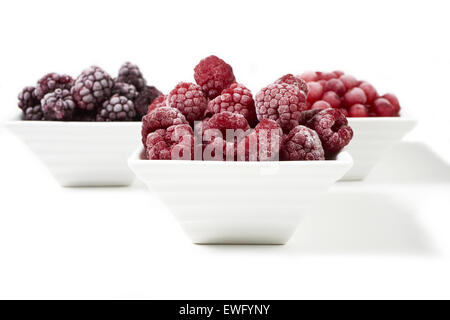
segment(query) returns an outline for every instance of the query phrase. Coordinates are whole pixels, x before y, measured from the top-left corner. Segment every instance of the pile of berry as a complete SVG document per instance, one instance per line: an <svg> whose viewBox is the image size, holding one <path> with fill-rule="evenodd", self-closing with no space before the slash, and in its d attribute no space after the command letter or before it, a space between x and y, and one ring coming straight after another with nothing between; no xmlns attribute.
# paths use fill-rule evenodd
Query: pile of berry
<svg viewBox="0 0 450 320"><path fill-rule="evenodd" d="M311 71L303 73L300 77L308 83L309 92L307 100L308 108L313 109L337 108L349 117L392 117L399 116L400 109L400 105L396 96L390 93L380 96L374 86L367 82L358 80L354 77L340 71L326 72L314 72Z"/></svg>
<svg viewBox="0 0 450 320"><path fill-rule="evenodd" d="M119 69L118 76L114 79L107 73L96 65L86 69L74 80L71 76L54 73L50 73L41 78L35 86L25 87L19 94L18 106L23 112L23 119L28 120L89 121L140 121L147 112L148 106L162 93L153 86L148 86L146 81L138 67L130 62L126 62Z"/></svg>
<svg viewBox="0 0 450 320"><path fill-rule="evenodd" d="M282 77L262 89L254 96L246 86L237 82L231 66L216 56L209 56L198 63L194 70L195 83L181 82L167 95L161 95L149 106L148 113L143 117L142 138L146 159L187 160L252 161L277 160L319 160L332 159L349 143L353 136L353 131L348 125L346 117L339 109L331 108L309 110L308 99L311 89L302 78L289 74Z"/></svg>

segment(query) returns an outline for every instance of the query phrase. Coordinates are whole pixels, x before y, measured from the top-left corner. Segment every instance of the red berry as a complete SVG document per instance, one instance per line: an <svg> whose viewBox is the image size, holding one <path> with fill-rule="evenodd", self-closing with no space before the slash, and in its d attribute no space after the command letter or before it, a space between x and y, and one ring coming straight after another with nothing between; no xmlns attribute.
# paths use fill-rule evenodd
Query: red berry
<svg viewBox="0 0 450 320"><path fill-rule="evenodd" d="M308 89L308 92L307 101L311 103L313 103L321 98L323 94L323 87L317 82L312 81L307 83L309 91Z"/></svg>
<svg viewBox="0 0 450 320"><path fill-rule="evenodd" d="M323 80L327 81L333 79L338 77L333 73L331 72L318 72L319 77L322 81Z"/></svg>
<svg viewBox="0 0 450 320"><path fill-rule="evenodd" d="M323 110L321 109L313 109L309 110L302 112L299 120L299 124L301 125L308 126L309 121L318 113Z"/></svg>
<svg viewBox="0 0 450 320"><path fill-rule="evenodd" d="M243 115L226 111L224 111L219 113L215 114L205 122L202 128L203 130L214 129L220 130L221 133L224 139L226 138L226 129L236 130L240 129L244 131L251 129L247 121Z"/></svg>
<svg viewBox="0 0 450 320"><path fill-rule="evenodd" d="M334 92L340 96L342 96L345 94L346 90L346 88L344 84L341 80L337 79L332 79L328 81L327 82L325 86L325 92L329 91L333 91Z"/></svg>
<svg viewBox="0 0 450 320"><path fill-rule="evenodd" d="M192 128L187 124L172 125L166 129L159 129L148 134L146 141L146 158L152 160L160 159L169 160L193 160L194 152L194 136Z"/></svg>
<svg viewBox="0 0 450 320"><path fill-rule="evenodd" d="M260 90L260 91L255 98L255 103L258 120L266 119L266 118L274 120L279 123L283 130L287 132L298 124L298 120L301 112L307 110L305 93L294 85L282 83L283 84L272 84Z"/></svg>
<svg viewBox="0 0 450 320"><path fill-rule="evenodd" d="M391 117L395 115L395 109L393 105L385 98L377 98L373 103L373 109L377 117Z"/></svg>
<svg viewBox="0 0 450 320"><path fill-rule="evenodd" d="M378 94L374 86L367 82L362 82L359 86L364 92L367 98L367 102L370 103L372 103L378 96Z"/></svg>
<svg viewBox="0 0 450 320"><path fill-rule="evenodd" d="M152 103L149 105L147 113L149 113L155 109L158 108L163 107L167 107L167 95L162 94L155 99L154 99Z"/></svg>
<svg viewBox="0 0 450 320"><path fill-rule="evenodd" d="M255 126L257 121L256 116L255 104L253 98L251 91L243 85L235 83L231 85L228 89L223 90L221 94L209 102L207 112L206 110L205 115L210 116L219 113L223 111L227 111L237 113L243 115L247 120L251 127Z"/></svg>
<svg viewBox="0 0 450 320"><path fill-rule="evenodd" d="M323 95L322 100L328 102L330 106L334 108L338 108L341 104L341 98L333 91L328 91Z"/></svg>
<svg viewBox="0 0 450 320"><path fill-rule="evenodd" d="M398 114L400 110L400 106L398 98L393 94L389 93L386 94L382 96L382 97L386 99L391 103L394 108L394 113L397 114Z"/></svg>
<svg viewBox="0 0 450 320"><path fill-rule="evenodd" d="M197 84L201 87L205 94L209 99L212 99L219 95L223 90L227 88L235 81L235 77L231 66L221 59L213 55L200 61L198 65L194 68L194 77Z"/></svg>
<svg viewBox="0 0 450 320"><path fill-rule="evenodd" d="M327 82L327 80L322 80L324 79L317 81L322 87L324 90Z"/></svg>
<svg viewBox="0 0 450 320"><path fill-rule="evenodd" d="M361 88L353 88L346 93L344 97L344 100L347 106L351 106L355 104L364 104L367 102L367 98L364 92Z"/></svg>
<svg viewBox="0 0 450 320"><path fill-rule="evenodd" d="M283 141L281 149L281 160L288 161L311 160L325 160L324 151L319 137L317 133L313 130L304 126L300 125L292 129L288 134L283 137Z"/></svg>
<svg viewBox="0 0 450 320"><path fill-rule="evenodd" d="M347 90L351 89L357 86L358 84L358 80L354 77L350 75L342 75L339 79L343 82Z"/></svg>
<svg viewBox="0 0 450 320"><path fill-rule="evenodd" d="M344 114L345 117L348 117L349 115L348 110L344 108L337 108L337 110L338 110L343 114Z"/></svg>
<svg viewBox="0 0 450 320"><path fill-rule="evenodd" d="M300 90L304 91L305 97L308 93L308 86L306 82L298 76L295 76L291 74L286 74L275 82L276 84L285 83L298 86Z"/></svg>
<svg viewBox="0 0 450 320"><path fill-rule="evenodd" d="M335 70L337 71L333 71L333 72L336 76L338 78L345 74L343 71Z"/></svg>
<svg viewBox="0 0 450 320"><path fill-rule="evenodd" d="M308 82L315 81L319 80L317 73L312 71L306 71L300 76L304 81Z"/></svg>
<svg viewBox="0 0 450 320"><path fill-rule="evenodd" d="M360 104L355 104L351 106L348 111L348 116L351 117L369 117L368 110L364 105Z"/></svg>
<svg viewBox="0 0 450 320"><path fill-rule="evenodd" d="M316 109L322 110L326 109L331 108L331 106L328 102L321 100L319 100L314 103L311 108L313 110L318 110Z"/></svg>
<svg viewBox="0 0 450 320"><path fill-rule="evenodd" d="M202 119L205 111L207 107L207 100L201 88L197 85L192 83L180 82L169 94L167 99L167 103L170 107L178 109L186 118L189 123L193 124L194 121Z"/></svg>

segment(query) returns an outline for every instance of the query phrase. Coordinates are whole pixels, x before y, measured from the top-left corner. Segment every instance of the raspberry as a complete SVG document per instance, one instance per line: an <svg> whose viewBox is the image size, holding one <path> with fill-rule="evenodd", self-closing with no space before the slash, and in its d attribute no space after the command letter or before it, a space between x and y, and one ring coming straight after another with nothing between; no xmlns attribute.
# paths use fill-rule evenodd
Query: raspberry
<svg viewBox="0 0 450 320"><path fill-rule="evenodd" d="M208 104L207 99L204 94L200 86L192 83L180 82L169 94L167 99L167 103L170 107L178 109L186 118L189 123L193 124L195 120L200 120L202 119Z"/></svg>
<svg viewBox="0 0 450 320"><path fill-rule="evenodd" d="M313 82L307 82L309 90L308 91L307 101L311 103L313 103L318 100L322 98L323 92L323 87L317 82Z"/></svg>
<svg viewBox="0 0 450 320"><path fill-rule="evenodd" d="M112 88L114 84L112 78L104 71L100 67L92 66L84 70L76 79L71 90L74 100L79 108L89 110L93 110L101 106L103 102L107 100L111 96Z"/></svg>
<svg viewBox="0 0 450 320"><path fill-rule="evenodd" d="M127 97L130 100L134 101L137 97L138 93L134 85L128 83L122 82L115 82L112 90L112 94L118 94L118 95Z"/></svg>
<svg viewBox="0 0 450 320"><path fill-rule="evenodd" d="M60 88L61 89L66 89L70 90L73 83L73 78L67 75L62 75L54 73L47 74L39 80L38 80L35 92L37 99L41 100L47 93L52 92L56 89Z"/></svg>
<svg viewBox="0 0 450 320"><path fill-rule="evenodd" d="M367 102L370 103L372 103L378 96L378 94L375 88L370 83L366 82L362 82L359 86L364 92L367 98Z"/></svg>
<svg viewBox="0 0 450 320"><path fill-rule="evenodd" d="M162 94L156 87L152 86L145 86L139 93L137 97L134 102L135 106L135 109L137 113L139 120L148 113L148 109L154 100Z"/></svg>
<svg viewBox="0 0 450 320"><path fill-rule="evenodd" d="M338 96L342 96L345 94L346 90L346 88L344 84L341 80L337 79L330 79L332 80L328 80L325 86L324 91L327 92L327 91L331 91L335 92Z"/></svg>
<svg viewBox="0 0 450 320"><path fill-rule="evenodd" d="M26 87L19 93L18 98L19 102L18 103L18 107L24 111L24 113L27 108L32 108L40 104L39 98L38 100L35 93L35 87L29 86L27 87Z"/></svg>
<svg viewBox="0 0 450 320"><path fill-rule="evenodd" d="M258 119L261 120L267 118L277 121L285 132L289 132L294 127L298 125L298 121L301 112L306 110L307 107L305 94L296 86L283 83L281 84L272 84L262 89L256 96L255 102L257 115Z"/></svg>
<svg viewBox="0 0 450 320"><path fill-rule="evenodd" d="M247 131L250 127L246 119L243 115L226 111L222 111L224 112L214 114L211 118L206 121L204 127L203 125L203 130L214 129L220 130L221 133L224 138L226 137L226 131L227 129Z"/></svg>
<svg viewBox="0 0 450 320"><path fill-rule="evenodd" d="M337 110L338 110L346 117L350 116L349 115L348 110L345 108L337 108Z"/></svg>
<svg viewBox="0 0 450 320"><path fill-rule="evenodd" d="M367 98L364 92L361 88L354 88L350 90L345 94L344 98L345 104L349 107L355 104L364 104L367 102Z"/></svg>
<svg viewBox="0 0 450 320"><path fill-rule="evenodd" d="M167 95L162 94L155 99L154 99L150 106L149 105L147 113L149 113L152 111L157 108L163 107L167 107Z"/></svg>
<svg viewBox="0 0 450 320"><path fill-rule="evenodd" d="M283 137L283 143L281 147L281 160L286 161L313 160L324 160L324 150L321 143L320 139L317 133L313 130L302 125L298 125L289 132L289 134Z"/></svg>
<svg viewBox="0 0 450 320"><path fill-rule="evenodd" d="M131 121L135 118L136 114L133 101L130 100L126 97L115 94L108 100L104 102L102 107L98 111L96 119L98 121Z"/></svg>
<svg viewBox="0 0 450 320"><path fill-rule="evenodd" d="M312 109L310 110L309 110L302 112L300 117L299 119L299 123L300 125L309 126L309 123L314 116L321 111L323 110L321 109Z"/></svg>
<svg viewBox="0 0 450 320"><path fill-rule="evenodd" d="M39 104L36 105L32 107L26 107L23 111L23 119L26 120L43 120L44 118L44 116L41 105Z"/></svg>
<svg viewBox="0 0 450 320"><path fill-rule="evenodd" d="M268 119L262 119L251 133L246 136L238 145L238 160L253 161L258 161L277 160L279 154L283 133L281 128L276 121Z"/></svg>
<svg viewBox="0 0 450 320"><path fill-rule="evenodd" d="M308 93L308 86L307 84L301 77L292 75L293 74L286 74L275 82L276 84L285 83L298 86L300 90L302 90L304 93L306 97Z"/></svg>
<svg viewBox="0 0 450 320"><path fill-rule="evenodd" d="M188 124L184 116L181 112L176 109L169 107L160 107L150 112L142 118L142 141L145 147L148 134L155 131L159 129L166 129L173 125L184 124Z"/></svg>
<svg viewBox="0 0 450 320"><path fill-rule="evenodd" d="M306 71L300 76L304 81L308 82L315 81L319 80L318 74L316 72L310 71Z"/></svg>
<svg viewBox="0 0 450 320"><path fill-rule="evenodd" d="M338 78L342 81L345 86L347 90L349 90L357 86L358 84L358 82L356 78L350 75L343 75Z"/></svg>
<svg viewBox="0 0 450 320"><path fill-rule="evenodd" d="M194 160L194 136L192 128L187 124L172 125L166 129L159 129L148 134L146 142L146 158L152 160L158 159L173 160Z"/></svg>
<svg viewBox="0 0 450 320"><path fill-rule="evenodd" d="M373 105L373 109L377 117L391 117L395 115L395 109L393 105L385 98L379 98L374 101Z"/></svg>
<svg viewBox="0 0 450 320"><path fill-rule="evenodd" d="M212 99L219 95L223 90L227 88L235 81L235 77L231 66L221 59L213 55L201 60L194 70L194 77L196 82L202 89L206 96L210 99Z"/></svg>
<svg viewBox="0 0 450 320"><path fill-rule="evenodd" d="M317 132L327 157L331 157L338 153L339 151L349 143L353 136L353 130L348 126L348 122L344 114L337 109L330 108L330 109L323 110L315 115L309 122L309 127Z"/></svg>
<svg viewBox="0 0 450 320"><path fill-rule="evenodd" d="M398 98L393 94L389 93L386 94L382 96L382 97L388 100L394 108L394 113L397 114L398 114L400 110L400 106Z"/></svg>
<svg viewBox="0 0 450 320"><path fill-rule="evenodd" d="M340 107L341 103L341 99L338 95L338 94L333 91L328 91L323 95L322 100L328 102L331 107L336 108Z"/></svg>
<svg viewBox="0 0 450 320"><path fill-rule="evenodd" d="M71 120L76 106L72 96L68 89L57 89L52 92L47 93L41 101L42 109L46 120L64 120L66 121Z"/></svg>
<svg viewBox="0 0 450 320"><path fill-rule="evenodd" d="M124 82L133 85L139 92L145 89L146 85L146 81L143 76L138 66L129 62L126 62L120 67L118 76L116 80L118 82Z"/></svg>
<svg viewBox="0 0 450 320"><path fill-rule="evenodd" d="M368 111L368 110L364 105L360 104L355 104L351 106L348 111L348 116L351 117L365 117L369 116Z"/></svg>
<svg viewBox="0 0 450 320"><path fill-rule="evenodd" d="M331 108L331 106L327 101L319 100L314 103L311 108L313 110L322 110L326 109Z"/></svg>
<svg viewBox="0 0 450 320"><path fill-rule="evenodd" d="M221 95L218 96L209 102L207 111L206 111L205 115L210 116L219 113L223 111L227 111L240 114L244 116L247 120L250 126L255 126L257 121L256 117L255 104L252 95L251 91L241 84L234 83L228 88L222 91Z"/></svg>

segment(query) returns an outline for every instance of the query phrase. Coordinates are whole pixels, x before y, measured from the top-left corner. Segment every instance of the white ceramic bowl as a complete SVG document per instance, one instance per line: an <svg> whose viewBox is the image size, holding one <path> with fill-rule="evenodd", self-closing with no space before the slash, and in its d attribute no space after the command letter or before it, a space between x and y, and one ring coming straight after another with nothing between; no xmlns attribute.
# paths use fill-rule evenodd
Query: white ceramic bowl
<svg viewBox="0 0 450 320"><path fill-rule="evenodd" d="M345 150L350 153L354 161L354 165L341 180L360 180L365 178L378 161L394 144L398 142L410 131L415 127L416 121L407 117L369 117L365 118L348 118L348 121L354 132L354 136L352 140Z"/></svg>
<svg viewBox="0 0 450 320"><path fill-rule="evenodd" d="M71 122L49 121L30 121L16 120L5 122L6 127L24 141L29 147L44 163L59 183L63 186L123 186L131 184L135 177L127 165L127 157L139 146L141 122Z"/></svg>
<svg viewBox="0 0 450 320"><path fill-rule="evenodd" d="M315 201L320 201L319 197L352 167L352 160L348 153L342 152L336 160L324 161L269 162L237 162L145 160L141 158L142 150L138 149L130 158L128 162L137 177L143 181L151 191L158 195L180 223L184 230L194 243L205 244L285 244L294 232L301 218L307 211L307 207Z"/></svg>

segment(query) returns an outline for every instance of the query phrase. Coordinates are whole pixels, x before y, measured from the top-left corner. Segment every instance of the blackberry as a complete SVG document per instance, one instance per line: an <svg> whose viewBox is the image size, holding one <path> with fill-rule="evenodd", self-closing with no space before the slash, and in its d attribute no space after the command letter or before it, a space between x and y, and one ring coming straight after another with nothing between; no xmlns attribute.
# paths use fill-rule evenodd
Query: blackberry
<svg viewBox="0 0 450 320"><path fill-rule="evenodd" d="M74 112L72 120L74 121L87 122L92 122L96 120L96 117L97 113L94 109L94 111L81 110L83 109L76 108Z"/></svg>
<svg viewBox="0 0 450 320"><path fill-rule="evenodd" d="M38 81L35 92L37 99L41 100L46 94L52 92L56 89L60 88L61 89L66 89L70 90L73 83L73 78L67 75L62 75L55 73L49 73L44 76Z"/></svg>
<svg viewBox="0 0 450 320"><path fill-rule="evenodd" d="M110 98L114 83L111 77L102 69L96 66L92 66L84 70L76 79L71 90L74 100L79 108L87 110L93 110L101 106L103 102Z"/></svg>
<svg viewBox="0 0 450 320"><path fill-rule="evenodd" d="M115 82L112 90L112 94L119 94L120 96L124 96L133 101L135 100L138 94L138 93L135 87L131 84L123 82Z"/></svg>
<svg viewBox="0 0 450 320"><path fill-rule="evenodd" d="M136 113L133 101L124 96L119 96L117 93L108 100L104 102L102 108L98 111L96 119L98 121L131 121L135 119Z"/></svg>
<svg viewBox="0 0 450 320"><path fill-rule="evenodd" d="M24 111L24 113L26 109L31 107L31 108L39 104L40 103L36 96L35 91L35 87L31 86L27 86L29 87L26 87L19 93L18 98L18 107Z"/></svg>
<svg viewBox="0 0 450 320"><path fill-rule="evenodd" d="M138 120L142 120L140 119L147 114L148 110L148 108L153 101L162 94L156 87L152 86L145 86L145 88L139 92L139 93L135 101L135 109L137 113L138 119Z"/></svg>
<svg viewBox="0 0 450 320"><path fill-rule="evenodd" d="M57 89L54 91L46 94L41 101L42 108L45 120L71 120L76 106L72 96L69 90L65 89Z"/></svg>
<svg viewBox="0 0 450 320"><path fill-rule="evenodd" d="M145 89L146 85L146 81L143 76L138 66L129 62L126 62L120 67L118 76L116 80L118 82L123 82L128 83L134 85L136 89L140 92L140 91Z"/></svg>
<svg viewBox="0 0 450 320"><path fill-rule="evenodd" d="M44 118L44 116L41 105L39 104L36 105L32 107L26 107L28 108L24 109L23 118L25 120L43 120Z"/></svg>

